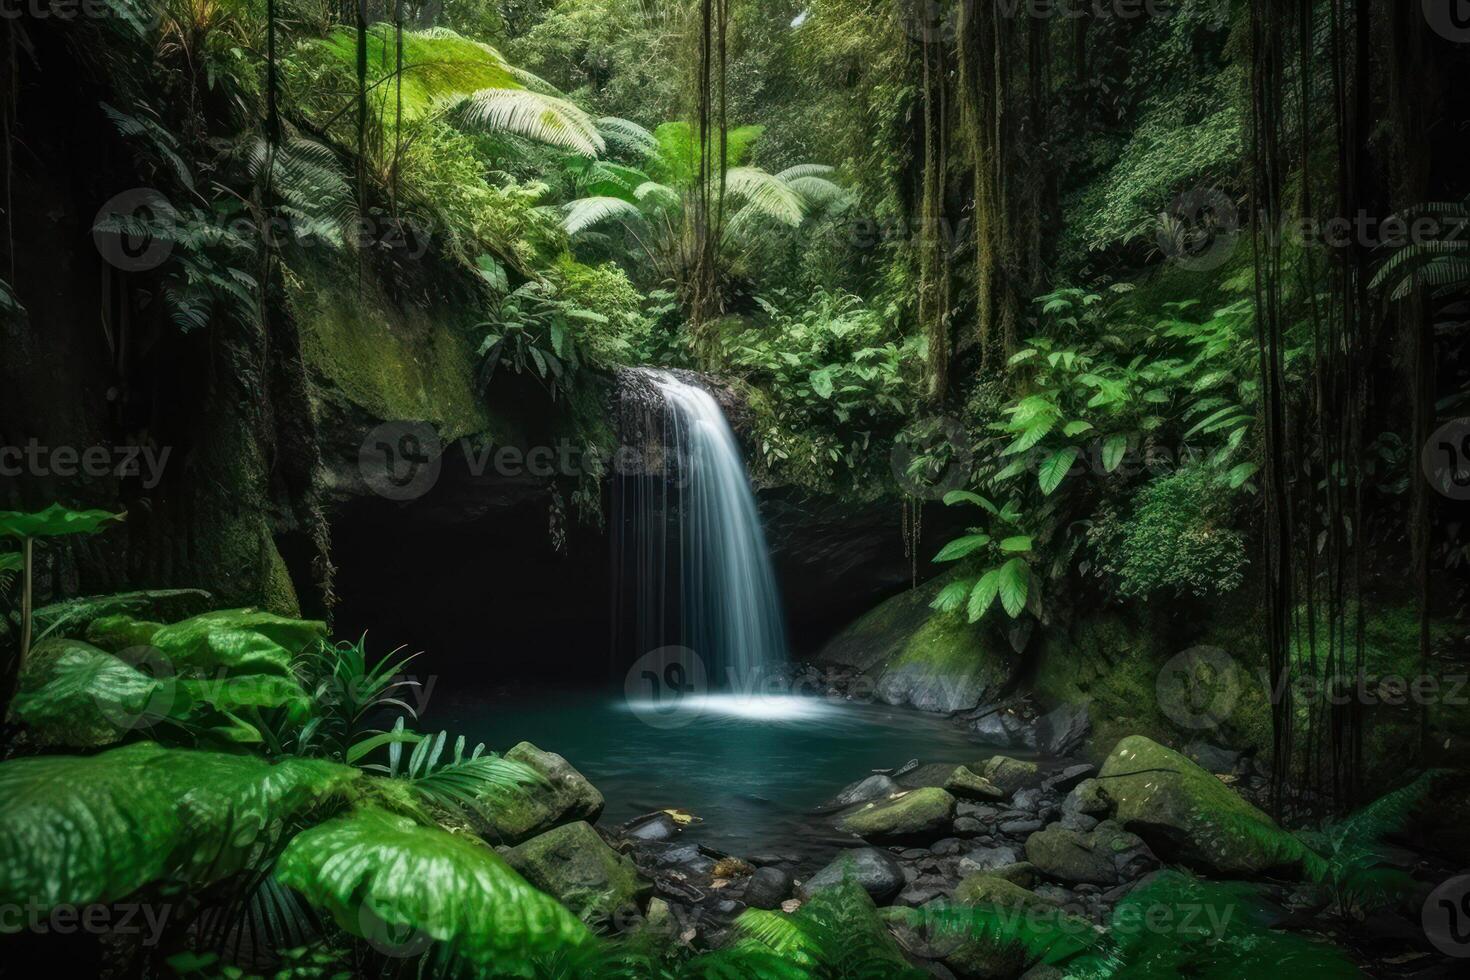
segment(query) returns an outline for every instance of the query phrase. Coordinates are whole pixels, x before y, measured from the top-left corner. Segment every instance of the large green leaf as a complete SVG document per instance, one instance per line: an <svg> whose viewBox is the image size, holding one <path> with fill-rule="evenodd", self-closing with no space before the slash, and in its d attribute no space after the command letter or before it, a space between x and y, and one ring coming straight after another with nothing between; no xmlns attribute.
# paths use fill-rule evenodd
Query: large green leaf
<svg viewBox="0 0 1470 980"><path fill-rule="evenodd" d="M27 660L11 710L11 719L26 723L43 744L86 748L112 744L131 732L143 731L165 721L180 723L207 735L235 742L258 742L260 731L235 715L243 709L288 708L292 719L303 721L310 702L298 679L288 674L233 673L227 676L182 677L168 657L153 647L131 647L121 657L78 640L54 637L39 643Z"/></svg>
<svg viewBox="0 0 1470 980"><path fill-rule="evenodd" d="M1017 618L1025 607L1029 589L1030 570L1025 560L1021 558L1013 558L999 569L999 593L1002 605L1011 618Z"/></svg>
<svg viewBox="0 0 1470 980"><path fill-rule="evenodd" d="M1110 473L1117 469L1122 460L1128 444L1128 436L1121 434L1115 434L1105 440L1102 451L1102 461L1105 472Z"/></svg>
<svg viewBox="0 0 1470 980"><path fill-rule="evenodd" d="M949 583L942 589L930 603L930 607L936 611L947 612L956 610L963 604L973 585L973 580L966 579Z"/></svg>
<svg viewBox="0 0 1470 980"><path fill-rule="evenodd" d="M967 613L970 621L975 622L982 618L993 603L999 591L1001 582L1000 569L993 569L984 574L975 585L969 597Z"/></svg>
<svg viewBox="0 0 1470 980"><path fill-rule="evenodd" d="M302 894L312 904L327 910L346 932L372 939L387 931L413 930L447 945L450 954L473 966L512 975L521 973L527 960L588 942L591 934L566 907L531 886L490 848L476 839L425 827L409 819L374 808L362 808L302 833L292 840L277 863L277 878Z"/></svg>
<svg viewBox="0 0 1470 980"><path fill-rule="evenodd" d="M209 612L163 628L154 635L153 643L179 671L288 674L294 656L310 645L326 637L326 625L318 621L296 620L249 608Z"/></svg>
<svg viewBox="0 0 1470 980"><path fill-rule="evenodd" d="M274 765L256 757L166 748L144 741L88 757L45 756L0 763L0 903L47 908L118 900L166 876L204 885L240 869L293 815L341 790L362 775L355 769L324 761L292 759Z"/></svg>
<svg viewBox="0 0 1470 980"><path fill-rule="evenodd" d="M27 724L42 744L90 748L112 744L132 730L167 717L182 717L190 709L190 695L180 689L172 677L153 677L112 654L77 640L54 638L39 643L28 656L11 709L11 720Z"/></svg>
<svg viewBox="0 0 1470 980"><path fill-rule="evenodd" d="M953 540L946 544L932 560L938 562L950 561L965 557L989 543L991 539L990 535L981 533L968 535Z"/></svg>
<svg viewBox="0 0 1470 980"><path fill-rule="evenodd" d="M1041 463L1038 473L1039 483L1043 495L1048 495L1056 489L1067 475L1079 453L1078 447L1067 447L1057 451Z"/></svg>
<svg viewBox="0 0 1470 980"><path fill-rule="evenodd" d="M961 502L969 502L981 507L990 513L997 514L998 510L992 502L980 495L968 490L950 490L943 497L943 502L949 507Z"/></svg>
<svg viewBox="0 0 1470 980"><path fill-rule="evenodd" d="M55 502L43 510L35 512L0 511L0 536L11 536L24 538L51 537L75 534L92 534L108 522L125 519L125 514L98 510L73 511Z"/></svg>

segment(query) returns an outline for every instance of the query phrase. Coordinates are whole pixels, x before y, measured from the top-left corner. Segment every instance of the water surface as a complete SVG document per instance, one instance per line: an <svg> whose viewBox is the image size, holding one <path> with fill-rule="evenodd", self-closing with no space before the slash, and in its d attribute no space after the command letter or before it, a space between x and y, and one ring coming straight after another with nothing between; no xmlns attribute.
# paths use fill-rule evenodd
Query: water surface
<svg viewBox="0 0 1470 980"><path fill-rule="evenodd" d="M658 809L684 808L702 819L682 836L734 854L789 853L800 855L807 870L828 859L838 847L853 841L833 831L830 820L810 812L849 783L878 769L902 766L906 761L971 763L995 753L944 718L910 709L799 697L757 698L726 694L687 700L671 712L606 693L585 691L493 693L439 689L424 726L446 728L501 753L522 739L564 756L601 790L607 802L601 822L609 826Z"/></svg>

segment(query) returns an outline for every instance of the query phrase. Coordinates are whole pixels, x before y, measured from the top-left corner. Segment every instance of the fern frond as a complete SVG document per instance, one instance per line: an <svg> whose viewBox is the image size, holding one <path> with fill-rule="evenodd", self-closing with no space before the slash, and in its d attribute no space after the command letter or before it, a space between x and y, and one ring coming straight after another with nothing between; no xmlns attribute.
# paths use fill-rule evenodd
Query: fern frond
<svg viewBox="0 0 1470 980"><path fill-rule="evenodd" d="M597 225L612 221L641 221L643 216L638 207L620 198L604 196L581 199L567 204L561 227L569 235L574 236Z"/></svg>
<svg viewBox="0 0 1470 980"><path fill-rule="evenodd" d="M568 101L524 89L486 88L451 102L451 113L462 125L494 132L507 132L591 156L601 155L607 147L593 120L585 112Z"/></svg>

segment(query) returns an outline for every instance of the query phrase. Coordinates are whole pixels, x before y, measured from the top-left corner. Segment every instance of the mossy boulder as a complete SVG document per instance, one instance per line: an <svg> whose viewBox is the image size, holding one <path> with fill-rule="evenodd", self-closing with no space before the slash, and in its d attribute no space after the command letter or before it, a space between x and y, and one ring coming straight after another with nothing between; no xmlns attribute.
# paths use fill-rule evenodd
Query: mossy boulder
<svg viewBox="0 0 1470 980"><path fill-rule="evenodd" d="M576 821L596 822L604 807L604 797L586 778L560 755L542 750L528 742L521 742L504 754L505 758L528 765L543 777L546 782L526 787L515 800L493 810L484 824L475 828L484 836L499 843L516 844L558 826Z"/></svg>
<svg viewBox="0 0 1470 980"><path fill-rule="evenodd" d="M898 894L905 884L903 869L897 860L886 851L875 848L860 848L844 852L800 885L799 894L805 900L822 891L852 881L872 898L875 903L884 904Z"/></svg>
<svg viewBox="0 0 1470 980"><path fill-rule="evenodd" d="M899 776L897 780L897 786L906 789L916 789L926 787L939 787L959 798L975 800L996 800L1004 798L1007 794L987 780L966 766L949 763L933 763L922 765Z"/></svg>
<svg viewBox="0 0 1470 980"><path fill-rule="evenodd" d="M1105 762L1098 777L1115 806L1115 818L1129 830L1141 836L1162 857L1211 873L1227 876L1252 876L1275 870L1293 870L1302 863L1307 850L1294 836L1278 827L1269 816L1239 796L1217 778L1181 754L1141 735L1122 739Z"/></svg>
<svg viewBox="0 0 1470 980"><path fill-rule="evenodd" d="M129 649L150 646L153 636L166 625L156 621L138 619L126 614L118 614L103 617L91 623L86 630L86 641L99 648L114 653Z"/></svg>
<svg viewBox="0 0 1470 980"><path fill-rule="evenodd" d="M1013 658L1003 639L989 625L969 623L961 612L937 612L928 606L952 576L947 575L889 599L848 626L822 650L819 659L862 669L874 684L876 697L891 705L908 704L927 711L950 712L971 709L999 694L1015 672Z"/></svg>
<svg viewBox="0 0 1470 980"><path fill-rule="evenodd" d="M956 800L950 793L937 787L923 787L885 801L870 803L842 817L837 824L839 830L857 835L871 841L909 841L933 838L949 831L955 814Z"/></svg>
<svg viewBox="0 0 1470 980"><path fill-rule="evenodd" d="M286 278L286 298L301 335L302 357L315 383L314 394L322 403L325 425L407 420L427 422L445 443L490 428L490 420L475 387L476 362L467 331L474 321L470 310L424 310L390 301L371 283L366 283L349 268L301 261Z"/></svg>
<svg viewBox="0 0 1470 980"><path fill-rule="evenodd" d="M1066 882L1111 885L1137 878L1158 867L1159 862L1141 838L1111 821L1104 821L1091 832L1083 833L1055 825L1030 835L1025 842L1026 857L1035 869L1048 877Z"/></svg>
<svg viewBox="0 0 1470 980"><path fill-rule="evenodd" d="M1052 910L1060 907L1054 900L1039 895L1004 875L991 872L980 872L965 877L955 888L954 899L957 904L970 905L992 904L1007 908ZM1009 867L1018 868L1023 865L1017 864Z"/></svg>
<svg viewBox="0 0 1470 980"><path fill-rule="evenodd" d="M1092 931L1090 925L1083 920L1069 915L1055 902L1035 893L1007 878L993 873L978 873L965 877L954 890L954 905L991 907L1029 932L1040 933L1065 930L1068 935L1083 935ZM946 936L943 929L937 930L932 942L944 965L960 977L988 980L1019 976L1032 958L1022 945L992 938L972 938L963 934Z"/></svg>
<svg viewBox="0 0 1470 980"><path fill-rule="evenodd" d="M636 912L638 898L644 890L632 860L609 847L588 822L578 821L547 831L503 852L506 861L534 886L558 899L586 922L599 923Z"/></svg>
<svg viewBox="0 0 1470 980"><path fill-rule="evenodd" d="M1021 789L1039 784L1041 778L1037 763L1005 756L997 755L972 768L982 773L985 779L1007 796Z"/></svg>

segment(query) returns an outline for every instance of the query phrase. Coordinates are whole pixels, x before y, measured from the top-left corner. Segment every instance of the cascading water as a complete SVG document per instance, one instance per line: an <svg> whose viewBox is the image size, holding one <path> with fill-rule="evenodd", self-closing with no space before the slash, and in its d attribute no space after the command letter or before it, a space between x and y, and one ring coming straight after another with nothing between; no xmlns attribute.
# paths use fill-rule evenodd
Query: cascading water
<svg viewBox="0 0 1470 980"><path fill-rule="evenodd" d="M632 443L626 441L620 463L619 523L622 536L619 614L640 654L677 642L700 656L712 688L754 693L787 662L787 647L778 591L756 505L735 436L712 394L665 371L636 371L631 393L624 396L625 437L632 421Z"/></svg>

